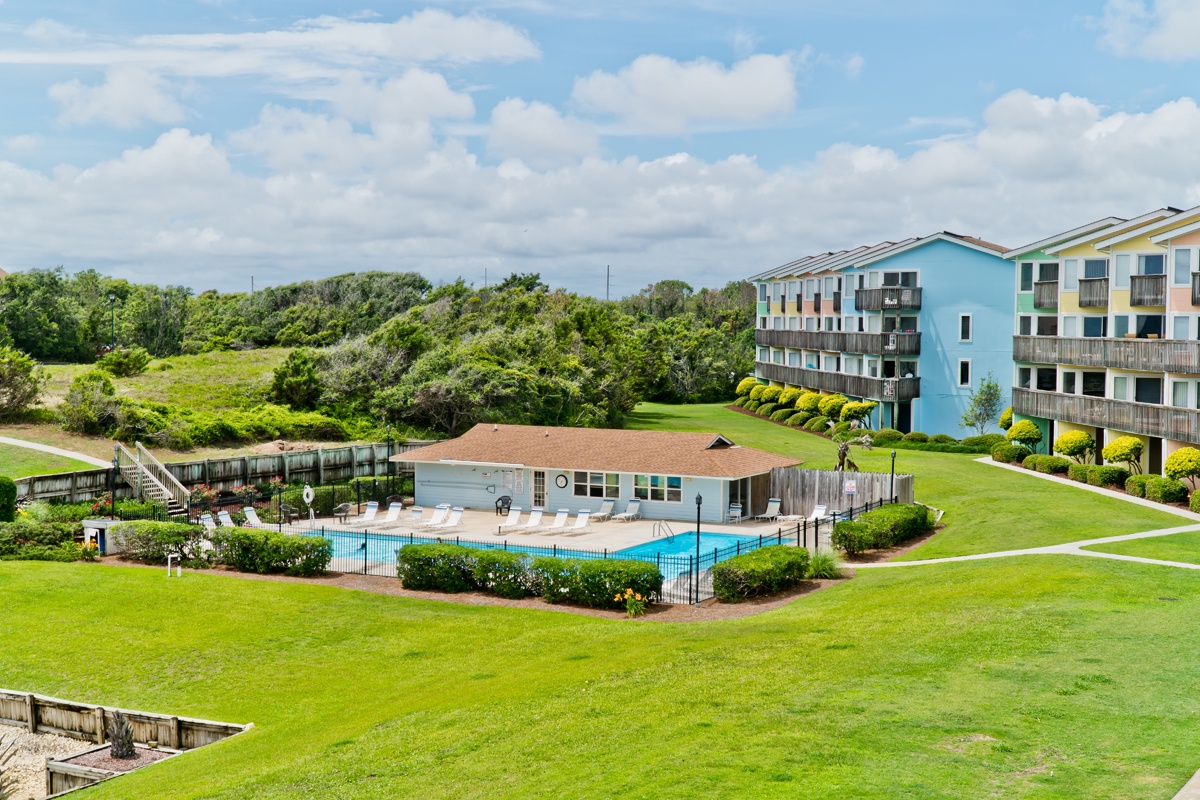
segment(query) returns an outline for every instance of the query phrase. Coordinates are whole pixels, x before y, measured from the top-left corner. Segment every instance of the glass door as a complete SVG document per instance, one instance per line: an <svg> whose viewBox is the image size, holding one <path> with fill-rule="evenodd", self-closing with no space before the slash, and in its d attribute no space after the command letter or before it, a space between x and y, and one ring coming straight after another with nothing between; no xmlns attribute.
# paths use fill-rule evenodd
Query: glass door
<svg viewBox="0 0 1200 800"><path fill-rule="evenodd" d="M546 504L546 471L536 470L533 473L532 506L538 508L545 508Z"/></svg>

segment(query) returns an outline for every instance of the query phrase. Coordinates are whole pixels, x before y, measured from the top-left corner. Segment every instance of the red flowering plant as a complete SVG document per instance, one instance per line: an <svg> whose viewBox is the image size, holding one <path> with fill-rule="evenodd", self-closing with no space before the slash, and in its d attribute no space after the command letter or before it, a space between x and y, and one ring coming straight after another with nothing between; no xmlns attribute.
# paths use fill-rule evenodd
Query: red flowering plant
<svg viewBox="0 0 1200 800"><path fill-rule="evenodd" d="M193 506L202 509L210 509L212 505L219 495L219 493L207 484L200 484L192 488L190 496Z"/></svg>
<svg viewBox="0 0 1200 800"><path fill-rule="evenodd" d="M112 492L106 492L105 494L95 500L90 510L94 513L99 513L103 510L108 509L112 507Z"/></svg>

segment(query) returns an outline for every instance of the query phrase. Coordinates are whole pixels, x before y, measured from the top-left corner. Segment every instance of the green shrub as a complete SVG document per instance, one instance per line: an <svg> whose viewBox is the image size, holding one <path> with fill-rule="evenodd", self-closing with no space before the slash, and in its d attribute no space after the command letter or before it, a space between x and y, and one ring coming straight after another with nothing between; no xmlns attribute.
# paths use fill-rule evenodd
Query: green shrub
<svg viewBox="0 0 1200 800"><path fill-rule="evenodd" d="M892 428L883 428L871 434L873 442L877 444L882 444L902 440L904 436L900 431Z"/></svg>
<svg viewBox="0 0 1200 800"><path fill-rule="evenodd" d="M260 574L283 573L294 576L311 576L324 574L332 560L333 544L330 540L316 536L304 536L250 528L222 528L211 535L219 561L243 572L251 572Z"/></svg>
<svg viewBox="0 0 1200 800"><path fill-rule="evenodd" d="M1089 464L1070 464L1067 474L1069 479L1078 482L1085 483L1089 483Z"/></svg>
<svg viewBox="0 0 1200 800"><path fill-rule="evenodd" d="M21 415L34 405L39 399L47 377L34 359L19 350L3 345L4 335L0 331L0 419L7 419Z"/></svg>
<svg viewBox="0 0 1200 800"><path fill-rule="evenodd" d="M732 405L739 407L743 407L748 400L748 396L741 396L733 401Z"/></svg>
<svg viewBox="0 0 1200 800"><path fill-rule="evenodd" d="M796 402L795 407L802 411L812 414L816 414L819 409L819 404L822 398L819 393L808 391L804 391Z"/></svg>
<svg viewBox="0 0 1200 800"><path fill-rule="evenodd" d="M1194 512L1200 513L1200 491L1193 492L1189 500L1189 508Z"/></svg>
<svg viewBox="0 0 1200 800"><path fill-rule="evenodd" d="M807 549L781 545L763 548L716 563L712 569L713 590L716 597L723 602L737 602L750 597L774 594L795 585L805 578L808 572L810 558Z"/></svg>
<svg viewBox="0 0 1200 800"><path fill-rule="evenodd" d="M1010 429L1013 423L1013 411L1011 406L1001 413L998 421L998 425L1001 429L1006 431Z"/></svg>
<svg viewBox="0 0 1200 800"><path fill-rule="evenodd" d="M1031 454L1024 457L1021 462L1021 466L1025 469L1029 470L1036 471L1043 456L1035 454Z"/></svg>
<svg viewBox="0 0 1200 800"><path fill-rule="evenodd" d="M839 394L835 394L825 396L819 400L818 409L822 415L834 419L840 419L843 408L849 402L848 398Z"/></svg>
<svg viewBox="0 0 1200 800"><path fill-rule="evenodd" d="M736 393L739 397L748 396L754 387L760 385L757 379L753 377L746 377L739 382L736 388Z"/></svg>
<svg viewBox="0 0 1200 800"><path fill-rule="evenodd" d="M549 603L568 602L591 607L625 609L625 601L616 599L617 593L630 589L639 594L657 601L662 591L662 575L657 566L648 562L621 560L591 560L552 558L535 558L530 565L531 584Z"/></svg>
<svg viewBox="0 0 1200 800"><path fill-rule="evenodd" d="M809 417L809 415L804 412L795 412L787 419L786 424L791 427L802 427Z"/></svg>
<svg viewBox="0 0 1200 800"><path fill-rule="evenodd" d="M769 417L778 407L776 403L770 402L762 402L754 412L760 416Z"/></svg>
<svg viewBox="0 0 1200 800"><path fill-rule="evenodd" d="M1020 461L1028 454L1028 450L1021 446L1006 444L997 444L992 451L992 457L994 461L1002 463L1011 463Z"/></svg>
<svg viewBox="0 0 1200 800"><path fill-rule="evenodd" d="M875 537L873 528L868 523L860 521L842 521L835 524L831 539L832 545L841 550L848 556L852 557L875 546Z"/></svg>
<svg viewBox="0 0 1200 800"><path fill-rule="evenodd" d="M1144 447L1144 443L1140 438L1128 435L1119 437L1104 447L1102 453L1105 462L1126 464L1129 472L1136 474L1141 472L1140 460Z"/></svg>
<svg viewBox="0 0 1200 800"><path fill-rule="evenodd" d="M1130 495L1136 497L1145 497L1147 480L1155 476L1143 475L1131 475L1125 482L1124 487L1126 492Z"/></svg>
<svg viewBox="0 0 1200 800"><path fill-rule="evenodd" d="M927 443L929 440L929 435L919 431L914 431L904 435L902 438L903 441L921 443Z"/></svg>
<svg viewBox="0 0 1200 800"><path fill-rule="evenodd" d="M529 557L525 554L498 550L475 550L473 577L475 585L482 589L510 599L519 599L533 595L528 570Z"/></svg>
<svg viewBox="0 0 1200 800"><path fill-rule="evenodd" d="M776 403L782 391L782 387L768 386L763 390L759 399L765 404L770 403Z"/></svg>
<svg viewBox="0 0 1200 800"><path fill-rule="evenodd" d="M761 404L758 400L751 399L746 402L743 407L748 411L754 412Z"/></svg>
<svg viewBox="0 0 1200 800"><path fill-rule="evenodd" d="M845 433L851 429L851 422L847 421L842 421L836 423L833 427L833 434L840 434Z"/></svg>
<svg viewBox="0 0 1200 800"><path fill-rule="evenodd" d="M989 453L998 444L1006 441L1006 437L1002 434L983 434L985 435L966 437L959 442L960 445L971 447L986 447Z"/></svg>
<svg viewBox="0 0 1200 800"><path fill-rule="evenodd" d="M0 523L0 560L74 561L80 559L80 550L74 541L75 526L56 523L41 523L26 519L20 521Z"/></svg>
<svg viewBox="0 0 1200 800"><path fill-rule="evenodd" d="M1043 436L1041 431L1035 423L1030 420L1020 420L1012 425L1008 430L1006 437L1009 442L1015 444L1026 447L1031 452L1036 450L1037 446L1042 440Z"/></svg>
<svg viewBox="0 0 1200 800"><path fill-rule="evenodd" d="M787 419L797 413L794 409L785 407L783 408L777 408L770 416L770 420L777 422L786 422Z"/></svg>
<svg viewBox="0 0 1200 800"><path fill-rule="evenodd" d="M762 394L768 386L760 384L751 388L749 395L750 399L752 400L761 402Z"/></svg>
<svg viewBox="0 0 1200 800"><path fill-rule="evenodd" d="M1056 438L1053 445L1054 452L1073 459L1078 463L1083 463L1094 450L1095 443L1092 437L1084 431L1073 430L1065 432Z"/></svg>
<svg viewBox="0 0 1200 800"><path fill-rule="evenodd" d="M929 437L928 442L936 444L959 444L958 440L951 436L946 434L936 434Z"/></svg>
<svg viewBox="0 0 1200 800"><path fill-rule="evenodd" d="M1150 500L1162 503L1182 503L1187 501L1188 497L1187 485L1183 481L1152 475L1145 485L1145 497Z"/></svg>
<svg viewBox="0 0 1200 800"><path fill-rule="evenodd" d="M149 352L143 348L136 346L132 348L124 348L111 351L96 361L96 367L103 370L116 377L129 377L139 375L145 372L152 358Z"/></svg>
<svg viewBox="0 0 1200 800"><path fill-rule="evenodd" d="M778 399L778 403L782 407L794 408L796 400L801 396L802 390L795 388L786 388L781 393Z"/></svg>
<svg viewBox="0 0 1200 800"><path fill-rule="evenodd" d="M829 417L822 415L816 415L803 426L807 430L820 433L825 433L828 428Z"/></svg>
<svg viewBox="0 0 1200 800"><path fill-rule="evenodd" d="M1130 474L1128 470L1120 467L1112 466L1098 466L1094 465L1088 467L1088 483L1095 486L1102 486L1123 487Z"/></svg>
<svg viewBox="0 0 1200 800"><path fill-rule="evenodd" d="M1171 453L1167 458L1164 465L1164 475L1175 480L1188 480L1194 487L1196 483L1196 478L1200 476L1200 450L1192 447L1182 447Z"/></svg>
<svg viewBox="0 0 1200 800"><path fill-rule="evenodd" d="M203 527L178 523L146 521L123 522L109 531L110 549L122 552L128 558L150 564L166 564L169 556L175 556L187 567L204 567L209 565L211 554L204 551L205 536Z"/></svg>
<svg viewBox="0 0 1200 800"><path fill-rule="evenodd" d="M840 562L832 552L823 549L811 557L807 578L812 579L837 579L843 577L843 573Z"/></svg>
<svg viewBox="0 0 1200 800"><path fill-rule="evenodd" d="M865 401L859 402L851 401L842 406L841 419L844 421L855 421L864 422L870 415L873 410L877 407L878 403L874 401Z"/></svg>
<svg viewBox="0 0 1200 800"><path fill-rule="evenodd" d="M70 431L88 434L105 434L115 422L120 405L115 398L115 389L108 374L99 370L92 370L74 378L59 408L64 428Z"/></svg>
<svg viewBox="0 0 1200 800"><path fill-rule="evenodd" d="M4 476L0 476L0 523L9 522L14 522L16 515L16 503L17 491L15 481L8 477Z"/></svg>
<svg viewBox="0 0 1200 800"><path fill-rule="evenodd" d="M475 576L476 556L483 551L472 548L446 544L414 544L401 547L397 552L397 575L404 588L415 590L434 590L454 593L476 590L479 586Z"/></svg>
<svg viewBox="0 0 1200 800"><path fill-rule="evenodd" d="M1045 474L1062 475L1066 475L1072 463L1069 459L1049 455L1042 455L1036 467L1037 471Z"/></svg>
<svg viewBox="0 0 1200 800"><path fill-rule="evenodd" d="M930 528L928 508L915 504L893 504L867 513L852 521L843 521L835 524L832 539L834 545L849 555L853 555L867 549L877 549L891 547L927 532Z"/></svg>

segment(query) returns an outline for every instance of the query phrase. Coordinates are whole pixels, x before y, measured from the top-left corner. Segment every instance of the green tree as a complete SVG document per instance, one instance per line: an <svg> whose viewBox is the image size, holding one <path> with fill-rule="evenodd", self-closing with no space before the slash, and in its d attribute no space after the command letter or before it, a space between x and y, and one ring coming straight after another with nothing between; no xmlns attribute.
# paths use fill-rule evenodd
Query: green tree
<svg viewBox="0 0 1200 800"><path fill-rule="evenodd" d="M113 350L97 360L96 366L116 377L129 377L144 373L151 359L149 352L144 348L136 347Z"/></svg>
<svg viewBox="0 0 1200 800"><path fill-rule="evenodd" d="M1084 464L1095 448L1095 443L1092 437L1084 431L1074 430L1064 432L1055 441L1053 447L1054 451L1064 456L1072 458L1079 463Z"/></svg>
<svg viewBox="0 0 1200 800"><path fill-rule="evenodd" d="M981 380L979 386L969 395L967 410L962 416L959 427L966 428L974 428L978 435L984 435L1000 411L1002 399L1001 389L990 370Z"/></svg>
<svg viewBox="0 0 1200 800"><path fill-rule="evenodd" d="M313 410L321 400L322 384L318 369L317 360L312 351L305 348L300 348L291 352L284 361L275 370L271 386L271 397L276 402L284 404L298 410Z"/></svg>
<svg viewBox="0 0 1200 800"><path fill-rule="evenodd" d="M1174 451L1166 460L1164 464L1164 474L1169 478L1177 480L1187 480L1195 491L1197 478L1200 478L1200 450L1192 447L1183 447Z"/></svg>
<svg viewBox="0 0 1200 800"><path fill-rule="evenodd" d="M549 290L548 285L542 282L539 273L518 273L514 272L495 286L496 291L520 290L526 292L545 292Z"/></svg>
<svg viewBox="0 0 1200 800"><path fill-rule="evenodd" d="M20 415L37 402L45 382L45 375L35 360L14 348L0 346L0 419L8 419Z"/></svg>
<svg viewBox="0 0 1200 800"><path fill-rule="evenodd" d="M1006 437L1009 442L1017 444L1026 448L1032 452L1036 451L1043 438L1042 432L1035 423L1030 420L1021 420L1014 423L1008 430Z"/></svg>
<svg viewBox="0 0 1200 800"><path fill-rule="evenodd" d="M0 523L10 522L15 521L17 489L15 483L11 478L4 476L0 476Z"/></svg>
<svg viewBox="0 0 1200 800"><path fill-rule="evenodd" d="M1013 425L1013 411L1011 405L1001 413L997 424L1000 429L1006 431Z"/></svg>
<svg viewBox="0 0 1200 800"><path fill-rule="evenodd" d="M1143 441L1136 436L1123 436L1114 440L1103 448L1102 455L1106 462L1127 464L1131 474L1140 474L1142 470L1140 460L1144 447Z"/></svg>

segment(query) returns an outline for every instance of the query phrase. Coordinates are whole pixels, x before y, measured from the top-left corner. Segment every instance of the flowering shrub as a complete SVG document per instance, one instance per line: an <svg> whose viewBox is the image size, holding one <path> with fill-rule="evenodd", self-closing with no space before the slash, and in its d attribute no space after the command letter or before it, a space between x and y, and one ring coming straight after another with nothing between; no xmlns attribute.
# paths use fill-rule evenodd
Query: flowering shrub
<svg viewBox="0 0 1200 800"><path fill-rule="evenodd" d="M241 499L244 505L249 505L259 493L256 485L240 485L233 488L232 493Z"/></svg>
<svg viewBox="0 0 1200 800"><path fill-rule="evenodd" d="M112 509L112 492L108 491L94 501L91 506L92 513L99 513L104 510Z"/></svg>
<svg viewBox="0 0 1200 800"><path fill-rule="evenodd" d="M634 618L646 614L647 598L631 589L627 588L624 593L618 593L614 598L614 602L624 602L626 611L629 617Z"/></svg>
<svg viewBox="0 0 1200 800"><path fill-rule="evenodd" d="M191 501L194 507L204 509L211 508L212 504L218 498L219 493L206 484L200 484L192 488L190 495Z"/></svg>

